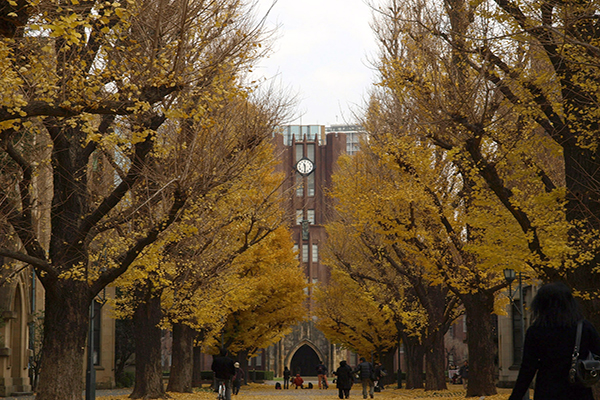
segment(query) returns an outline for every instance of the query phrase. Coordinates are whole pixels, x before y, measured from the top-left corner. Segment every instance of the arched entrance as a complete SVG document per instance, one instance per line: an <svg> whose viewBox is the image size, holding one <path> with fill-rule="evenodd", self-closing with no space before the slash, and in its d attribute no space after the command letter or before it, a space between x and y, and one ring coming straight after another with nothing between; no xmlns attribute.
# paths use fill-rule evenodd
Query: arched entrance
<svg viewBox="0 0 600 400"><path fill-rule="evenodd" d="M306 344L305 344L296 351L291 360L290 365L290 369L293 375L298 374L298 373L302 376L316 376L316 367L319 363L320 360L318 355L315 350Z"/></svg>

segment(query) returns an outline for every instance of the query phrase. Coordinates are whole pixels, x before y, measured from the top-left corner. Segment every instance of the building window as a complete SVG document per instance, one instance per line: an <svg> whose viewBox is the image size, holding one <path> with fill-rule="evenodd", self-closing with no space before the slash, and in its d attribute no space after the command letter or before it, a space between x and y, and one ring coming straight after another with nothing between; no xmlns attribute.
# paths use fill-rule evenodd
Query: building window
<svg viewBox="0 0 600 400"><path fill-rule="evenodd" d="M307 158L314 162L315 160L315 145L313 144L307 144Z"/></svg>
<svg viewBox="0 0 600 400"><path fill-rule="evenodd" d="M364 132L348 132L346 133L347 137L347 145L346 149L348 154L352 155L359 151L360 147L360 139Z"/></svg>
<svg viewBox="0 0 600 400"><path fill-rule="evenodd" d="M307 244L303 244L302 247L302 261L304 262L308 262L309 258L309 245Z"/></svg>
<svg viewBox="0 0 600 400"><path fill-rule="evenodd" d="M300 173L296 173L296 195L300 197L304 195L304 181L303 177Z"/></svg>
<svg viewBox="0 0 600 400"><path fill-rule="evenodd" d="M298 245L296 244L294 244L293 247L293 249L296 259L299 259L298 249Z"/></svg>
<svg viewBox="0 0 600 400"><path fill-rule="evenodd" d="M318 261L318 246L317 244L313 244L312 247L312 261L313 263L317 263Z"/></svg>
<svg viewBox="0 0 600 400"><path fill-rule="evenodd" d="M307 179L308 189L308 193L306 194L311 197L315 195L315 176L314 172L309 175L308 175Z"/></svg>
<svg viewBox="0 0 600 400"><path fill-rule="evenodd" d="M295 147L295 159L296 163L303 158L304 152L303 148L303 144L296 144Z"/></svg>
<svg viewBox="0 0 600 400"><path fill-rule="evenodd" d="M296 211L296 224L299 225L302 223L303 217L303 210L301 209L297 210Z"/></svg>
<svg viewBox="0 0 600 400"><path fill-rule="evenodd" d="M307 210L307 220L308 220L310 224L315 224L315 211L314 209L311 209Z"/></svg>

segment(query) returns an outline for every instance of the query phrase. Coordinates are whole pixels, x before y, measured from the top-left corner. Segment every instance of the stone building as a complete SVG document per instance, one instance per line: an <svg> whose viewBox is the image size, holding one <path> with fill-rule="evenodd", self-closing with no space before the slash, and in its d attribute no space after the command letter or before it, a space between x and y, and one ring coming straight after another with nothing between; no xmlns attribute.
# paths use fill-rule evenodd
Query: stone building
<svg viewBox="0 0 600 400"><path fill-rule="evenodd" d="M32 272L30 266L7 280L0 286L0 310L2 317L0 321L0 397L14 396L33 392L34 387L34 367L39 355L39 333L43 315L44 293L42 285ZM101 307L97 301L96 306L95 329L95 338L92 348L97 388L114 388L114 375L115 321L111 314L108 306ZM9 269L5 269L5 260L0 257L0 266L9 276L18 268L17 264L12 264ZM114 296L114 288L109 288L103 296ZM87 364L87 357L83 362ZM82 381L86 379L83 375Z"/></svg>
<svg viewBox="0 0 600 400"><path fill-rule="evenodd" d="M286 178L283 190L289 194L288 201L289 221L299 260L305 272L308 283L327 282L330 276L329 270L321 263L319 252L326 239L324 224L328 221L332 208L332 201L326 194L332 184L331 177L335 170L338 157L348 151L349 144L356 152L355 146L358 142L356 132L360 131L360 127L344 126L326 128L320 125L291 125L282 127L275 135L274 140L282 161L280 167ZM321 360L330 371L335 370L340 360L345 359L356 365L356 356L332 344L315 326L312 314L313 305L309 291L308 304L309 320L298 325L281 341L265 350L263 359L265 365L255 366L274 371L280 377L284 368L288 366L292 372L307 376L317 375L315 369ZM347 144L347 132L352 134L353 143Z"/></svg>
<svg viewBox="0 0 600 400"><path fill-rule="evenodd" d="M31 284L31 273L21 272L10 278L3 276L4 283L0 288L0 310L2 317L0 321L0 396L6 396L23 393L28 393L32 391L29 372L30 340L30 329L36 303L32 303L32 292L36 289ZM15 270L11 269L5 270L4 259L0 258L0 267L8 276Z"/></svg>

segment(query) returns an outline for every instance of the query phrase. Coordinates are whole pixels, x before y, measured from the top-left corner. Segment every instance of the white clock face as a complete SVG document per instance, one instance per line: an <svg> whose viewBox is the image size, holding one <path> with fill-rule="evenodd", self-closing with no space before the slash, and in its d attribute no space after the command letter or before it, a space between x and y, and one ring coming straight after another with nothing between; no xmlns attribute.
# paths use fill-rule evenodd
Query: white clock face
<svg viewBox="0 0 600 400"><path fill-rule="evenodd" d="M306 175L311 173L314 167L313 163L310 160L306 159L302 159L297 163L296 168L299 173Z"/></svg>

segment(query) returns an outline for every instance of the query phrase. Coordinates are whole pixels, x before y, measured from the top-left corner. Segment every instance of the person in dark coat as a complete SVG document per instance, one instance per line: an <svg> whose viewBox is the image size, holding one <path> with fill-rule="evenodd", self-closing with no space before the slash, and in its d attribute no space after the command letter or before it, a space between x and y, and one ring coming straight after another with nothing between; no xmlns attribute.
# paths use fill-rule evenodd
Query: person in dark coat
<svg viewBox="0 0 600 400"><path fill-rule="evenodd" d="M291 373L291 372L286 365L284 368L283 374L284 382L283 389L289 389L289 385Z"/></svg>
<svg viewBox="0 0 600 400"><path fill-rule="evenodd" d="M468 360L465 360L463 366L460 367L458 373L462 381L463 387L465 389L467 389L468 384L469 372L469 367Z"/></svg>
<svg viewBox="0 0 600 400"><path fill-rule="evenodd" d="M358 373L362 384L363 392L363 398L366 399L369 393L370 398L374 398L374 386L373 377L374 369L373 365L369 362L367 362L365 358L361 356L360 362L353 371L353 373Z"/></svg>
<svg viewBox="0 0 600 400"><path fill-rule="evenodd" d="M569 288L564 283L551 283L541 287L532 302L531 306L533 313L533 323L526 333L522 361L517 380L509 400L521 400L526 392L534 376L537 372L534 394L534 400L594 400L592 389L571 384L568 379L572 353L574 348L578 321L583 320L583 328L580 346L580 357L586 358L590 351L596 354L600 354L600 336L594 327L589 321L585 320Z"/></svg>
<svg viewBox="0 0 600 400"><path fill-rule="evenodd" d="M352 369L345 360L342 360L338 369L334 373L336 376L336 386L338 389L340 399L348 399L353 382L353 376Z"/></svg>
<svg viewBox="0 0 600 400"><path fill-rule="evenodd" d="M374 365L374 376L376 381L375 390L378 391L384 390L383 378L388 375L387 374L384 368L381 363L377 362Z"/></svg>
<svg viewBox="0 0 600 400"><path fill-rule="evenodd" d="M213 358L211 368L214 373L216 380L216 388L221 383L219 382L224 382L226 389L225 395L227 400L231 400L232 390L232 379L236 372L234 361L231 358L227 357L227 349L221 349L219 356Z"/></svg>
<svg viewBox="0 0 600 400"><path fill-rule="evenodd" d="M234 364L235 368L235 374L233 378L233 395L238 395L240 389L243 381L244 381L245 375L244 370L240 368L240 366L239 362L235 362Z"/></svg>

